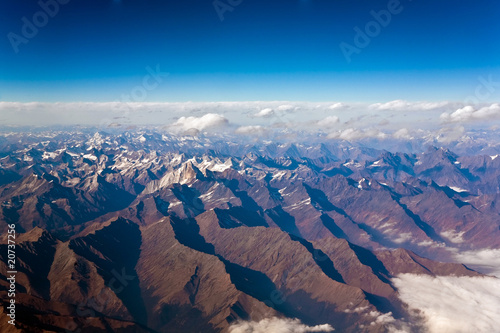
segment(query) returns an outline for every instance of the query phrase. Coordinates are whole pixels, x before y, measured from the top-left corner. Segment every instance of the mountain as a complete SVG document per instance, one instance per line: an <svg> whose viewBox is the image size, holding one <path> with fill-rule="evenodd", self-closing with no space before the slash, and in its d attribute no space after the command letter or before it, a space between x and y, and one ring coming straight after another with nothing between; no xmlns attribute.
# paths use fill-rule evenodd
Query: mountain
<svg viewBox="0 0 500 333"><path fill-rule="evenodd" d="M500 160L486 155L459 155L446 148L429 147L422 152L395 152L358 146L345 142L276 143L268 141L245 143L229 137L179 137L156 131L112 133L81 131L6 134L0 142L0 240L2 313L5 317L7 300L6 264L8 223L17 225L17 327L2 326L2 330L32 332L53 331L116 332L230 332L234 323L272 318L296 318L308 326L327 324L342 332L387 332L413 321L409 305L402 301L393 279L407 273L431 276L458 276L479 277L489 271L475 271L460 263L456 254L500 248Z"/></svg>

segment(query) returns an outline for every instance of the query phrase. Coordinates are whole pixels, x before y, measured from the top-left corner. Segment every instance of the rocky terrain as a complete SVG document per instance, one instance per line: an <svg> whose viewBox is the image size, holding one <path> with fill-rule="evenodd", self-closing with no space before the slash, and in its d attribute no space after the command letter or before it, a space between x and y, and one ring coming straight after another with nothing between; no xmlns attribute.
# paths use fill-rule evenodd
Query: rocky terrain
<svg viewBox="0 0 500 333"><path fill-rule="evenodd" d="M500 158L496 155L463 153L459 155L448 149L429 146L420 152L394 152L341 141L282 143L264 141L245 144L227 137L174 136L158 131L134 131L119 133L94 132L83 130L1 134L0 139L0 243L2 300L6 300L6 232L9 224L16 224L17 240L18 326L1 326L2 331L49 332L229 332L233 324L246 320L257 321L267 318L296 318L308 326L328 324L339 332L387 332L404 326L418 332L419 324L411 321L408 306L400 300L392 279L403 272L436 276L478 276L489 271L463 265L457 258L458 253L500 248Z"/></svg>

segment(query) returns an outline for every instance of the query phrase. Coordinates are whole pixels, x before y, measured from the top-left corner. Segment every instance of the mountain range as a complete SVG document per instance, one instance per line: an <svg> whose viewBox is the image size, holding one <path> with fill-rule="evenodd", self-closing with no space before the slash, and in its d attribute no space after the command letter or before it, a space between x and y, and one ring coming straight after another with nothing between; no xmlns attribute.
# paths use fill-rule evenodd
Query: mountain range
<svg viewBox="0 0 500 333"><path fill-rule="evenodd" d="M150 129L116 133L79 130L3 134L0 138L0 239L2 315L0 329L5 332L243 332L241 324L266 320L298 319L306 332L366 332L425 331L425 323L402 298L393 280L404 273L429 276L483 277L495 271L483 262L464 262L464 255L500 249L500 157L479 153L456 153L448 148L428 146L420 151L391 151L345 141L281 142L258 140L243 143L226 136L177 136ZM6 281L7 225L17 225L17 326L8 325L5 312L8 286Z"/></svg>

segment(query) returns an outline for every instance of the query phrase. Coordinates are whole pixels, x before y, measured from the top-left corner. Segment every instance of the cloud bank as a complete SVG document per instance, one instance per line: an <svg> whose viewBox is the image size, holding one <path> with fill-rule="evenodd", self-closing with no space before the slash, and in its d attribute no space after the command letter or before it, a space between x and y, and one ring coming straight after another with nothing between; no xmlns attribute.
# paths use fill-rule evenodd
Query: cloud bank
<svg viewBox="0 0 500 333"><path fill-rule="evenodd" d="M274 110L271 108L265 108L261 110L254 115L256 117L261 117L266 118L270 117L274 115Z"/></svg>
<svg viewBox="0 0 500 333"><path fill-rule="evenodd" d="M195 117L191 116L189 117L180 117L176 122L171 125L171 129L172 129L176 132L184 132L192 130L202 131L210 128L224 126L229 122L223 115L211 113L209 113L199 117Z"/></svg>
<svg viewBox="0 0 500 333"><path fill-rule="evenodd" d="M321 120L316 123L318 127L326 128L330 128L336 126L340 121L339 117L335 116L329 116Z"/></svg>
<svg viewBox="0 0 500 333"><path fill-rule="evenodd" d="M387 135L381 131L377 129L372 128L368 129L361 129L349 128L347 129L333 132L328 135L328 138L333 139L340 139L349 141L358 140L369 138L373 138L382 139L386 138Z"/></svg>
<svg viewBox="0 0 500 333"><path fill-rule="evenodd" d="M267 318L260 321L246 321L233 324L229 329L229 333L297 333L320 332L330 332L335 331L333 327L327 324L313 326L313 327L302 324L299 319L279 318L274 317L272 318Z"/></svg>
<svg viewBox="0 0 500 333"><path fill-rule="evenodd" d="M440 276L434 277L426 275L402 274L392 280L398 290L401 300L407 304L411 310L417 311L424 319L424 325L429 333L467 333L471 332L480 333L500 332L500 279L492 277L470 277Z"/></svg>
<svg viewBox="0 0 500 333"><path fill-rule="evenodd" d="M440 117L442 121L447 122L466 122L488 120L500 119L500 104L496 103L490 105L479 108L474 107L469 105L458 109L452 113L443 113Z"/></svg>
<svg viewBox="0 0 500 333"><path fill-rule="evenodd" d="M417 102L413 102L402 100L395 100L390 102L382 103L375 103L370 105L370 109L381 110L409 111L419 111L438 110L447 109L452 107L457 104L448 101L434 102L429 102L423 101Z"/></svg>
<svg viewBox="0 0 500 333"><path fill-rule="evenodd" d="M490 274L500 278L500 249L481 249L483 250L469 251L464 251L454 254L454 259L458 262L462 263L468 266L485 274Z"/></svg>
<svg viewBox="0 0 500 333"><path fill-rule="evenodd" d="M267 130L264 127L257 125L253 126L242 126L238 127L235 131L236 134L249 135L262 135L266 134Z"/></svg>
<svg viewBox="0 0 500 333"><path fill-rule="evenodd" d="M294 138L307 136L337 140L359 141L376 140L382 145L388 146L411 140L413 145L436 144L453 144L460 141L476 139L471 131L483 130L500 125L500 104L478 104L473 107L457 102L436 102L395 100L387 102L371 104L365 103L277 101L201 102L90 102L50 103L32 102L28 103L12 102L0 102L0 126L31 126L72 125L97 126L106 129L126 130L139 126L157 126L173 133L194 135L217 128L222 133L230 133L258 137L264 133L268 138L284 136Z"/></svg>

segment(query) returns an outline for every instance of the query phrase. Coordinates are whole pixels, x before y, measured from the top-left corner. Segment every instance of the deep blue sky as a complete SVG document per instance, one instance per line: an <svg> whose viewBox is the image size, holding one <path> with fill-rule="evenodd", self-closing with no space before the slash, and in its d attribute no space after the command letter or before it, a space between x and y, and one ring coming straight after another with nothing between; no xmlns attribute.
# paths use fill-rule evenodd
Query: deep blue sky
<svg viewBox="0 0 500 333"><path fill-rule="evenodd" d="M402 12L393 16L389 25L383 28L359 54L353 54L348 64L339 47L341 41L354 45L354 26L364 29L366 23L374 19L369 12L385 9L390 1L326 0L244 0L220 21L211 0L70 0L68 4L60 5L59 13L49 20L27 44L20 44L16 54L7 36L10 31L21 36L22 16L32 21L32 16L42 8L34 0L2 0L0 4L0 101L113 101L142 83L142 78L147 74L146 67L159 65L162 71L171 73L157 88L148 93L146 101L290 100L333 101L384 101L394 99L423 100L462 100L474 93L478 76L491 76L500 82L500 1L422 0L401 0ZM500 87L487 99L499 101Z"/></svg>

